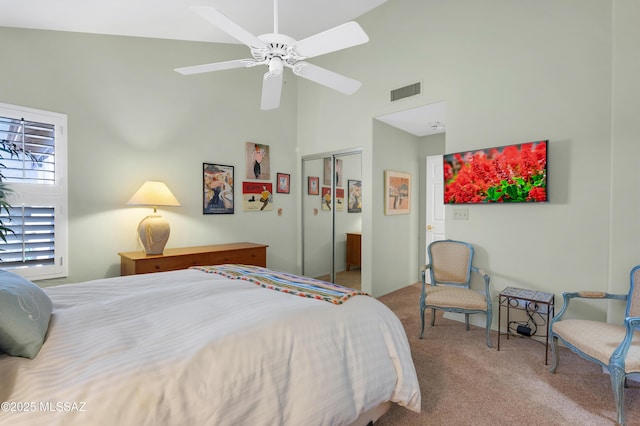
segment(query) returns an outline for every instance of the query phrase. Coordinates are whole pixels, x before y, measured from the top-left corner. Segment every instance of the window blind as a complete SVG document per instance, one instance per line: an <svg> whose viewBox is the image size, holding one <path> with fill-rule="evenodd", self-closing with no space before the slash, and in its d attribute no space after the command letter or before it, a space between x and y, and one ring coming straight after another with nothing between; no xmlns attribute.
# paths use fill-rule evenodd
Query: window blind
<svg viewBox="0 0 640 426"><path fill-rule="evenodd" d="M7 150L0 151L0 161L4 166L0 171L5 182L14 182L41 184L55 184L55 125L6 117L0 117L0 139Z"/></svg>
<svg viewBox="0 0 640 426"><path fill-rule="evenodd" d="M0 181L6 185L8 209L0 208L0 219L4 227L10 230L4 234L6 242L0 239L0 269L18 269L20 274L26 278L36 280L67 276L67 262L63 261L67 254L66 178L66 134L67 116L62 114L0 103Z"/></svg>
<svg viewBox="0 0 640 426"><path fill-rule="evenodd" d="M18 207L9 207L9 213L3 210L0 217L5 225L13 231L6 234L6 243L0 244L0 267L7 268L53 265L55 261L55 209L51 207L22 206Z"/></svg>

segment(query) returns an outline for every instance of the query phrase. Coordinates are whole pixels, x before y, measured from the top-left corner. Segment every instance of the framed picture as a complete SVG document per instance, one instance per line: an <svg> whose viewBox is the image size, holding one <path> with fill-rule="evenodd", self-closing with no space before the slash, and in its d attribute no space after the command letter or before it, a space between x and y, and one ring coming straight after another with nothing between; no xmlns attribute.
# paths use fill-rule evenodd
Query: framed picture
<svg viewBox="0 0 640 426"><path fill-rule="evenodd" d="M322 188L321 205L321 210L326 211L330 211L331 209L332 200L331 191L331 187L327 187L323 186Z"/></svg>
<svg viewBox="0 0 640 426"><path fill-rule="evenodd" d="M384 174L385 178L385 186L384 190L385 208L384 213L386 215L409 214L411 202L410 196L411 192L411 175L407 173L385 170Z"/></svg>
<svg viewBox="0 0 640 426"><path fill-rule="evenodd" d="M348 180L348 213L360 213L361 211L362 198L361 185L361 180Z"/></svg>
<svg viewBox="0 0 640 426"><path fill-rule="evenodd" d="M319 195L319 177L309 176L308 179L308 195Z"/></svg>
<svg viewBox="0 0 640 426"><path fill-rule="evenodd" d="M448 154L443 156L444 176L444 204L450 204L521 203L542 202L548 202L547 179L547 150L548 140L541 140L498 147Z"/></svg>
<svg viewBox="0 0 640 426"><path fill-rule="evenodd" d="M336 200L335 201L336 211L343 211L344 209L344 195L345 191L344 188L335 188L335 196Z"/></svg>
<svg viewBox="0 0 640 426"><path fill-rule="evenodd" d="M250 142L246 142L246 179L270 180L270 163L269 146L267 145Z"/></svg>
<svg viewBox="0 0 640 426"><path fill-rule="evenodd" d="M276 192L278 193L282 193L289 194L290 192L290 174L281 173L277 173L277 187Z"/></svg>
<svg viewBox="0 0 640 426"><path fill-rule="evenodd" d="M272 182L242 182L243 211L272 211L273 209Z"/></svg>
<svg viewBox="0 0 640 426"><path fill-rule="evenodd" d="M234 167L226 165L203 163L203 214L234 214Z"/></svg>
<svg viewBox="0 0 640 426"><path fill-rule="evenodd" d="M331 185L331 164L332 158L327 156L324 160L324 173L323 184L328 186ZM342 180L342 171L343 159L335 159L335 183L337 187L343 187Z"/></svg>

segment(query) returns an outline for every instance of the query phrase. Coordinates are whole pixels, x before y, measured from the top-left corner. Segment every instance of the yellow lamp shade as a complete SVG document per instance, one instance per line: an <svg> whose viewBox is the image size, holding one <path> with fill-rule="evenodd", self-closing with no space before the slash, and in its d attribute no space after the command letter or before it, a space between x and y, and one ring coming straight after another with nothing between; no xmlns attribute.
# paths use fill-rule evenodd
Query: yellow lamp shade
<svg viewBox="0 0 640 426"><path fill-rule="evenodd" d="M146 181L136 192L127 203L129 205L136 205L153 206L154 210L153 214L146 217L139 223L138 228L139 237L147 255L153 255L162 254L168 240L170 233L170 227L168 222L157 213L157 206L181 206L164 182L150 181Z"/></svg>
<svg viewBox="0 0 640 426"><path fill-rule="evenodd" d="M180 206L180 204L164 182L156 181L146 181L134 194L127 203L129 205L145 205L157 207L158 206Z"/></svg>

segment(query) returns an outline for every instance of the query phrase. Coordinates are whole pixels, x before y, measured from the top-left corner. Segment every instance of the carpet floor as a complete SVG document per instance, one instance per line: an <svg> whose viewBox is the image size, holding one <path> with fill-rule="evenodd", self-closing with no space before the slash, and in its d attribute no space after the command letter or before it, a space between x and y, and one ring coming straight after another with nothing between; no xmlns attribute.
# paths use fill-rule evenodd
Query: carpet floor
<svg viewBox="0 0 640 426"><path fill-rule="evenodd" d="M487 348L484 329L472 326L470 331L466 331L463 323L443 318L438 312L435 327L430 326L430 310L425 313L425 339L418 339L420 331L419 305L420 285L415 284L378 298L399 317L407 333L421 389L422 398L421 413L415 413L396 404L375 424L379 426L414 425L615 425L616 413L610 378L600 367L579 357L565 348L561 348L559 365L556 374L549 373L549 365L544 365L544 343L525 337L501 337L500 351L497 351L497 331L492 332L493 348ZM640 384L630 381L625 393L626 425L640 425Z"/></svg>
<svg viewBox="0 0 640 426"><path fill-rule="evenodd" d="M361 273L360 269L352 269L354 270L337 272L335 275L335 283L344 286L359 290L361 289ZM316 278L324 281L331 282L331 278L330 275L324 275Z"/></svg>

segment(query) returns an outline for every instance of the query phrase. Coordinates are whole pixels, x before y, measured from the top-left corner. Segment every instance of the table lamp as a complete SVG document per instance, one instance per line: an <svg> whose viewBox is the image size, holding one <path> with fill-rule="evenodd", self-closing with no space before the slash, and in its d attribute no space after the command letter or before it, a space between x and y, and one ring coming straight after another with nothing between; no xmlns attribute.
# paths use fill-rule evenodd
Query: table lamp
<svg viewBox="0 0 640 426"><path fill-rule="evenodd" d="M139 237L147 255L153 255L162 254L169 237L170 231L169 223L157 213L157 206L180 206L180 204L171 192L164 182L152 181L146 181L136 192L126 204L130 205L153 206L153 214L146 217L138 224L138 231Z"/></svg>

